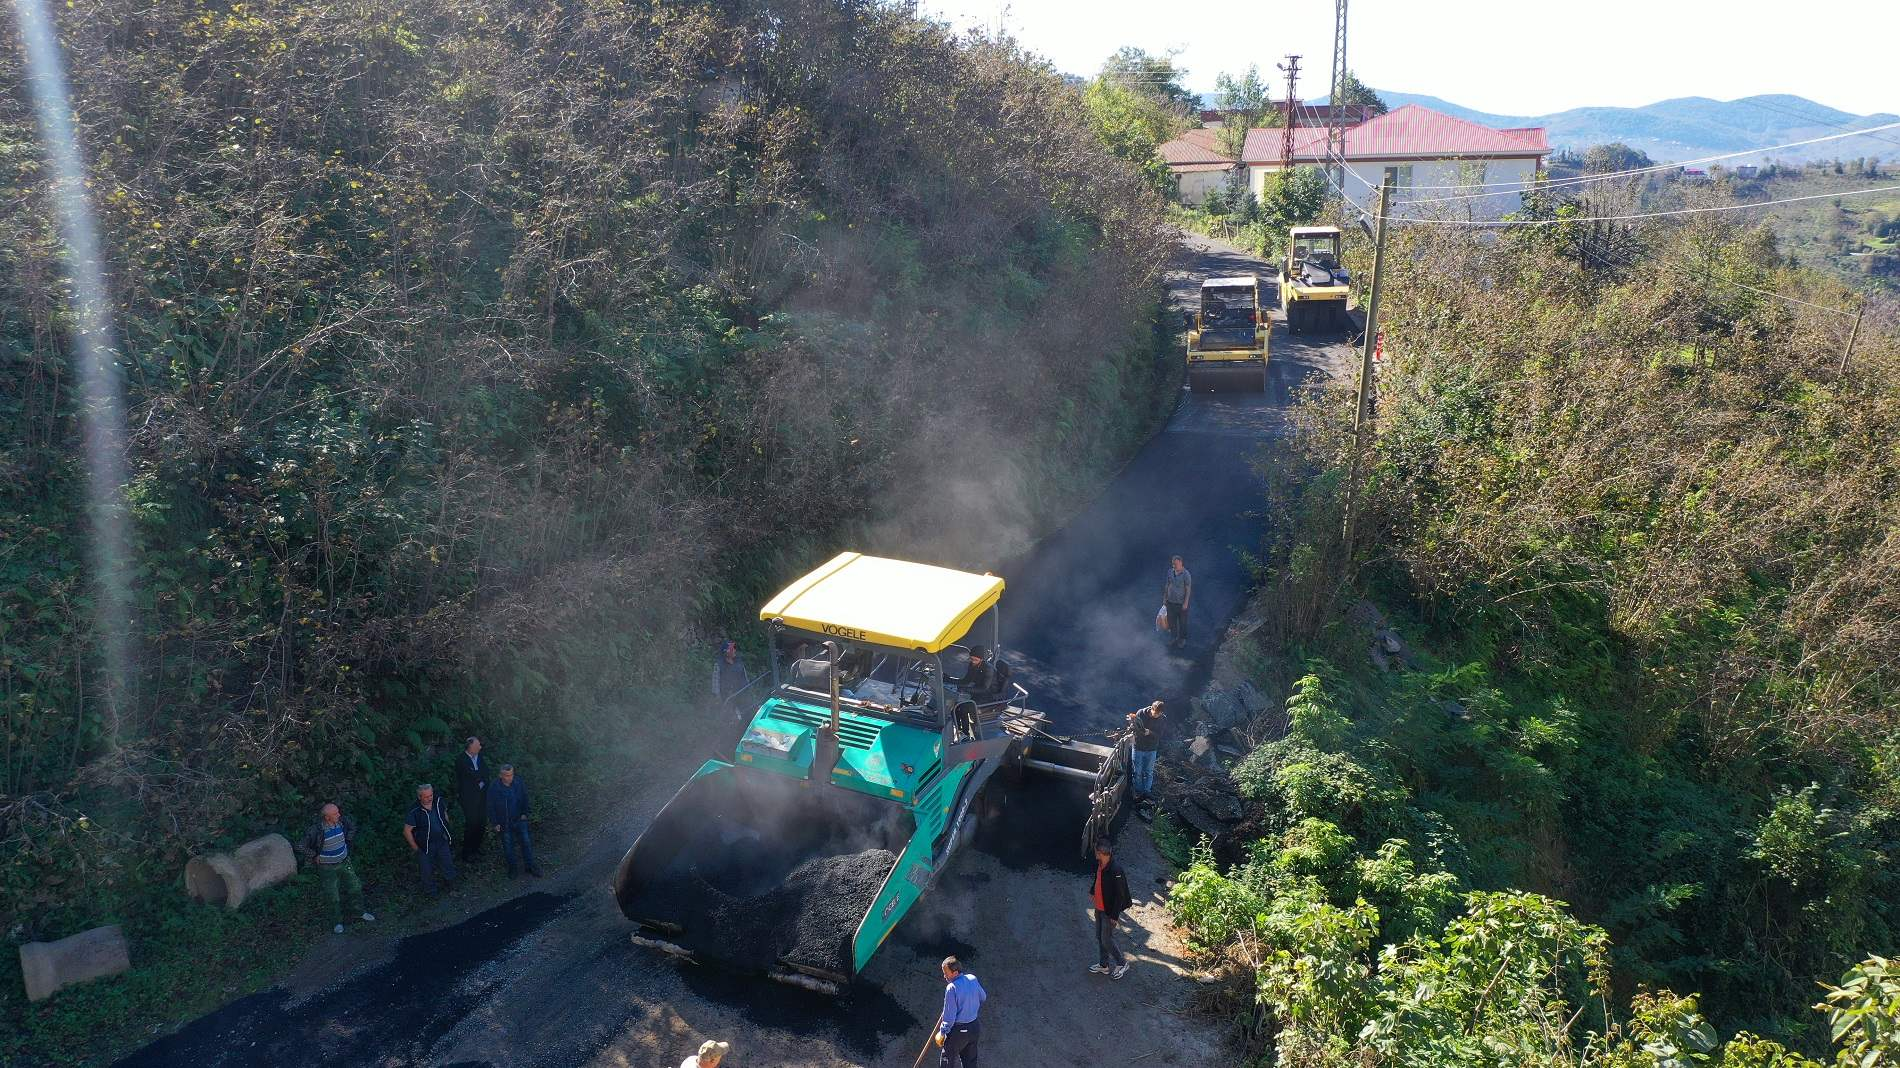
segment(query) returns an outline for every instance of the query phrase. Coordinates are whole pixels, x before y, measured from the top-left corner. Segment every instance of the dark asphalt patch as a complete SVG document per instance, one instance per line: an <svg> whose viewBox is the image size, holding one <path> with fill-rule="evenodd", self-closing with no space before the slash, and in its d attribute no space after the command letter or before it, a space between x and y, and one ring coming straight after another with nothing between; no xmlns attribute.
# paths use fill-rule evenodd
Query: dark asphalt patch
<svg viewBox="0 0 1900 1068"><path fill-rule="evenodd" d="M926 960L939 960L948 956L955 956L965 966L979 962L980 952L976 946L946 934L934 934L927 936L920 933L908 938L899 936L898 941Z"/></svg>
<svg viewBox="0 0 1900 1068"><path fill-rule="evenodd" d="M1081 832L1090 812L1086 785L1066 778L1029 774L1020 783L993 782L989 788L1004 791L1004 810L997 818L984 820L972 841L972 847L996 859L1003 866L1017 872L1044 867L1084 874L1093 869L1081 853Z"/></svg>
<svg viewBox="0 0 1900 1068"><path fill-rule="evenodd" d="M671 962L683 985L695 996L731 1008L756 1027L777 1030L804 1037L830 1036L865 1059L873 1059L888 1039L909 1033L921 1034L927 1023L882 989L863 982L853 982L842 996L834 998L760 978L683 962Z"/></svg>
<svg viewBox="0 0 1900 1068"><path fill-rule="evenodd" d="M517 897L451 927L401 939L392 960L291 1008L288 993L279 988L242 998L117 1062L121 1068L213 1068L259 1064L408 1066L424 1064L428 1048L483 1002L491 986L475 975L479 968L551 918L572 896L536 892Z"/></svg>

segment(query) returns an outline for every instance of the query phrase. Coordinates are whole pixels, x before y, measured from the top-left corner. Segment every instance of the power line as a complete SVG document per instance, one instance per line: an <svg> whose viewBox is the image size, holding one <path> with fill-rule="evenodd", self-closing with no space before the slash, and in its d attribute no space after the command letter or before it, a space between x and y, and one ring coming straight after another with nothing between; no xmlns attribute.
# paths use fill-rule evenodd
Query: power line
<svg viewBox="0 0 1900 1068"><path fill-rule="evenodd" d="M1900 186L1888 186L1843 193L1791 198L1779 201L1757 202L1627 216L1601 216L1546 220L1507 220L1499 222L1549 225L1562 222L1579 223L1622 221L1781 204L1838 196L1894 190ZM1717 276L1711 271L1706 271L1710 280L1763 296L1833 314L1855 315L1851 310L1821 304ZM1606 268L1633 268L1639 265L1634 258L1624 255L1620 264L1610 261L1608 251L1589 244L1578 244L1578 251ZM1381 217L1359 206L1332 177L1329 168L1321 168L1321 172L1345 205L1367 221L1378 221ZM1474 227L1487 227L1499 224L1459 220L1418 220L1387 216L1384 221L1403 223L1429 222L1441 225L1466 225Z"/></svg>
<svg viewBox="0 0 1900 1068"><path fill-rule="evenodd" d="M1717 274L1715 268L1719 265L1711 258L1705 258L1702 265L1704 277L1713 282L1796 305L1830 313L1850 316L1854 314L1852 310L1818 303L1782 293L1753 286ZM1642 266L1633 253L1605 246L1586 239L1575 246L1578 252L1605 269L1633 269Z"/></svg>
<svg viewBox="0 0 1900 1068"><path fill-rule="evenodd" d="M1877 134L1854 130L1846 123L1824 119L1790 108L1754 99L1736 102L1746 104L1752 107L1776 111L1806 121L1847 131L1859 135L1863 134L1874 140L1900 147L1900 142Z"/></svg>
<svg viewBox="0 0 1900 1068"><path fill-rule="evenodd" d="M1858 312L1828 305L1824 305L1717 276L1710 270L1705 275L1712 281L1789 303L1833 314L1856 316L1858 327ZM1578 252L1594 261L1601 267L1612 269L1629 269L1639 266L1638 262L1627 254L1620 257L1621 263L1611 262L1609 251L1587 243L1577 245ZM1344 205L1368 221L1377 221L1380 217L1360 207L1333 178L1328 168L1320 168L1333 190L1338 192ZM1551 222L1575 222L1579 223L1627 220L1631 218L1647 218L1717 209L1691 209L1687 212L1653 213L1641 216L1606 216L1557 220ZM1761 202L1747 204L1724 206L1728 209L1748 207L1768 206L1777 202ZM1403 223L1421 221L1386 217L1386 221ZM1814 198L1791 198L1783 203ZM1872 189L1857 192L1875 192L1884 190ZM1476 227L1486 224L1470 223Z"/></svg>
<svg viewBox="0 0 1900 1068"><path fill-rule="evenodd" d="M1579 223L1639 220L1740 210L1883 192L1900 191L1900 184L1815 194L1773 200L1668 210L1664 211L1608 216L1480 221L1444 219L1395 217L1394 221L1412 225L1444 225L1480 228L1499 228L1517 226L1539 226Z"/></svg>
<svg viewBox="0 0 1900 1068"><path fill-rule="evenodd" d="M1812 302L1777 292L1762 289L1719 276L1710 271L1708 277L1714 281L1760 295L1775 298L1786 302L1840 315L1853 315L1852 310Z"/></svg>
<svg viewBox="0 0 1900 1068"><path fill-rule="evenodd" d="M1464 183L1407 186L1410 190L1512 188L1557 188L1637 176L1744 156L1770 153L1782 150L1865 135L1869 133L1900 128L1899 121L1861 130L1847 131L1774 146L1754 148L1718 155L1610 172L1539 182L1534 179L1487 183ZM1453 197L1408 199L1404 203L1437 203L1493 195L1489 193L1471 193ZM1377 186L1354 170L1353 175L1370 189Z"/></svg>
<svg viewBox="0 0 1900 1068"><path fill-rule="evenodd" d="M1853 190L1821 193L1770 200L1609 216L1579 216L1543 219L1464 220L1391 216L1391 221L1415 225L1464 226L1475 228L1489 228L1639 220L1776 206L1838 197L1862 195L1900 190L1899 184ZM1377 221L1380 217L1359 206L1328 172L1326 179L1346 204L1368 221ZM1339 157L1330 157L1334 161L1345 164Z"/></svg>

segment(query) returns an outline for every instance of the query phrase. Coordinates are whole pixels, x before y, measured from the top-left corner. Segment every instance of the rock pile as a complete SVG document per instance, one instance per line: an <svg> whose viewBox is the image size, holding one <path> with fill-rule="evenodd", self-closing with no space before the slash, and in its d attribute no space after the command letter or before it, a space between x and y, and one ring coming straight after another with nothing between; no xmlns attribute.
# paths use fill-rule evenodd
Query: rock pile
<svg viewBox="0 0 1900 1068"><path fill-rule="evenodd" d="M1189 766L1178 770L1157 792L1160 807L1191 830L1190 836L1198 840L1202 835L1210 839L1216 856L1231 860L1235 849L1236 833L1247 816L1245 806L1231 777L1223 770Z"/></svg>

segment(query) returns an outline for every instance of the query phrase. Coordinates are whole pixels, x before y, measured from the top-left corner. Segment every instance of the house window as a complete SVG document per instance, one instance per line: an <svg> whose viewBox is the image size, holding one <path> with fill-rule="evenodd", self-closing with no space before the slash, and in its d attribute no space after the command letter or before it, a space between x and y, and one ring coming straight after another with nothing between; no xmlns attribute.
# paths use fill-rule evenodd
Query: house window
<svg viewBox="0 0 1900 1068"><path fill-rule="evenodd" d="M1395 188L1405 188L1411 186L1413 182L1413 164L1403 164L1384 167L1384 176L1386 180L1391 181Z"/></svg>

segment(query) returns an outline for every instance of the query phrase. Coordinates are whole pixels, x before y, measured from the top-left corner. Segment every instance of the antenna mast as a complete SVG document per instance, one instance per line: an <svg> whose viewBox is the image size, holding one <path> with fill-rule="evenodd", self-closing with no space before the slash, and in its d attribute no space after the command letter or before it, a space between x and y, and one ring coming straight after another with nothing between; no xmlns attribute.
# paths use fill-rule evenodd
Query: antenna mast
<svg viewBox="0 0 1900 1068"><path fill-rule="evenodd" d="M1286 87L1282 152L1282 170L1290 170L1293 164L1296 118L1299 103L1296 92L1300 55L1288 55L1285 62L1277 66L1286 73Z"/></svg>
<svg viewBox="0 0 1900 1068"><path fill-rule="evenodd" d="M1331 91L1329 95L1326 134L1326 171L1335 189L1343 195L1344 183L1344 157L1346 128L1341 108L1340 95L1345 86L1348 75L1347 62L1347 0L1337 0Z"/></svg>

